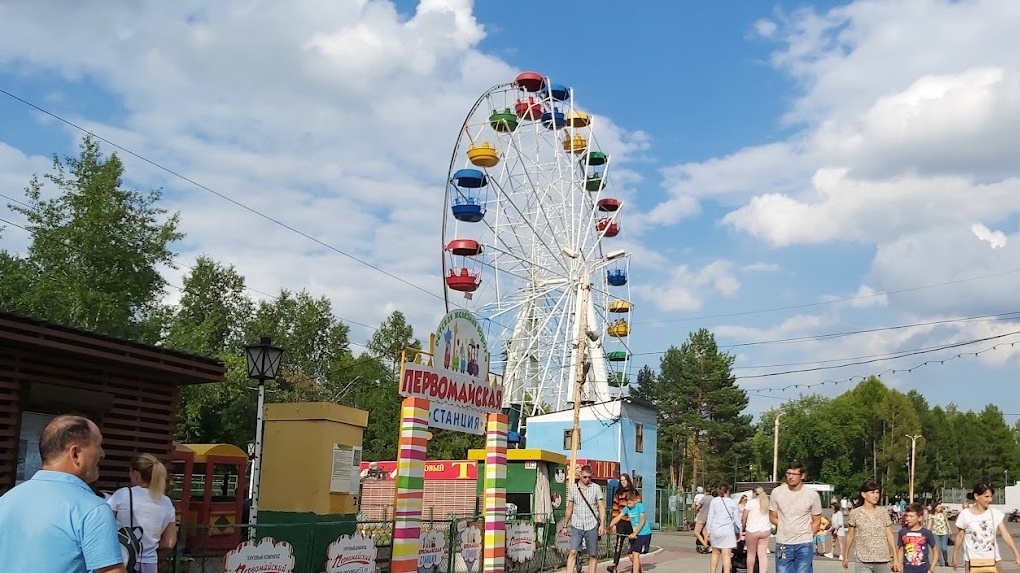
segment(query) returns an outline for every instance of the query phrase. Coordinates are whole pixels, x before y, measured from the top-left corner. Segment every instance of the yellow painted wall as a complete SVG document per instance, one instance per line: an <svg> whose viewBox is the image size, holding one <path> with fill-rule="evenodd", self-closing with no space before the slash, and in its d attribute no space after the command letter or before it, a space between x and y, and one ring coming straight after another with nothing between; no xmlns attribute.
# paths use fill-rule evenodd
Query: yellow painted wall
<svg viewBox="0 0 1020 573"><path fill-rule="evenodd" d="M330 492L333 446L337 443L348 446L362 446L363 433L368 421L368 412L331 403L283 403L266 405L264 443L259 510L290 512L310 512L321 515L357 513L354 496Z"/></svg>

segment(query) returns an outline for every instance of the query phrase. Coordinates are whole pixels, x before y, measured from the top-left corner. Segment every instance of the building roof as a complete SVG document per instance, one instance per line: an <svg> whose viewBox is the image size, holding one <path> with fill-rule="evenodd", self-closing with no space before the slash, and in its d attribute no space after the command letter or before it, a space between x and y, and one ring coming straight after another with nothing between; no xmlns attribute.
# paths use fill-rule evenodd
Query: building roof
<svg viewBox="0 0 1020 573"><path fill-rule="evenodd" d="M56 355L69 354L87 357L98 362L109 362L157 371L169 376L175 385L181 385L222 381L225 376L225 367L223 363L215 359L118 338L8 312L0 312L0 344L51 351Z"/></svg>

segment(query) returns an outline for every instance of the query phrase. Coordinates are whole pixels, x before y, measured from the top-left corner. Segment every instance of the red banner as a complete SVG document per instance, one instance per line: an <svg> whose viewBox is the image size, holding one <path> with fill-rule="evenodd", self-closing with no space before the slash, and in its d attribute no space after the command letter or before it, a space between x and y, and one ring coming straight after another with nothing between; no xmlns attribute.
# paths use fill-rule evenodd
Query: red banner
<svg viewBox="0 0 1020 573"><path fill-rule="evenodd" d="M591 466L593 479L601 481L615 479L619 478L620 466L619 462L578 458L575 468L575 475L579 475L580 467L587 465Z"/></svg>
<svg viewBox="0 0 1020 573"><path fill-rule="evenodd" d="M477 480L478 473L477 468L477 461L459 460L430 460L425 462L424 476L426 480L452 480L456 479ZM397 461L366 462L362 461L361 466L361 476L363 480L368 479L391 480L396 478Z"/></svg>

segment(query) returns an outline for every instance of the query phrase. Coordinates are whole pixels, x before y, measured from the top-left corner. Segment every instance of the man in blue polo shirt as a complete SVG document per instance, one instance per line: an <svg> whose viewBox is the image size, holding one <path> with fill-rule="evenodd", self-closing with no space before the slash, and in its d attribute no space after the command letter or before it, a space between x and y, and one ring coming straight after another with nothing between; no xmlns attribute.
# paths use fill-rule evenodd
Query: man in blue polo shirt
<svg viewBox="0 0 1020 573"><path fill-rule="evenodd" d="M126 573L117 534L117 526L113 513L103 498L97 496L88 485L98 478L100 461L104 456L100 430L92 421L78 416L57 416L42 430L39 443L42 467L31 479L13 488L0 498L0 570L15 572L52 573Z"/></svg>

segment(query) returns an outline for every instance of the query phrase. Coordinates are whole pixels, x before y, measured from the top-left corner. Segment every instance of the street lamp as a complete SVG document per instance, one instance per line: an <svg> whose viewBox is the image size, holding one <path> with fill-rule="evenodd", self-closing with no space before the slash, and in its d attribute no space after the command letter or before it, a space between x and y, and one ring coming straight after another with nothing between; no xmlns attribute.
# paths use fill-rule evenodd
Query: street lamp
<svg viewBox="0 0 1020 573"><path fill-rule="evenodd" d="M583 393L583 387L592 364L585 359L589 340L597 342L600 333L596 332L587 324L589 299L592 288L590 278L592 274L601 270L612 262L628 255L625 250L613 250L589 266L582 262L580 277L585 281L577 286L577 304L575 311L578 322L578 338L574 342L576 349L576 366L574 375L573 400L573 412L568 473L569 477L568 486L574 483L578 451L580 447L580 412ZM573 259L579 258L577 251L569 248L563 248L564 254Z"/></svg>
<svg viewBox="0 0 1020 573"><path fill-rule="evenodd" d="M774 421L774 433L773 456L773 461L772 482L778 482L778 454L779 442L780 420L782 413L781 411L777 411Z"/></svg>
<svg viewBox="0 0 1020 573"><path fill-rule="evenodd" d="M284 349L273 345L270 337L263 336L259 343L244 346L246 358L248 378L258 380L258 398L255 440L252 455L252 476L251 507L249 521L249 539L254 538L255 530L253 525L257 523L258 506L263 448L265 385L266 380L277 379Z"/></svg>
<svg viewBox="0 0 1020 573"><path fill-rule="evenodd" d="M914 435L906 435L911 441L910 471L909 474L909 495L910 503L914 503L915 468L916 462L916 441L924 436L920 434L916 434Z"/></svg>

